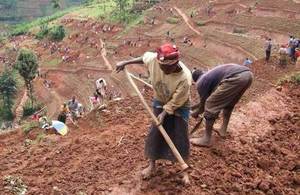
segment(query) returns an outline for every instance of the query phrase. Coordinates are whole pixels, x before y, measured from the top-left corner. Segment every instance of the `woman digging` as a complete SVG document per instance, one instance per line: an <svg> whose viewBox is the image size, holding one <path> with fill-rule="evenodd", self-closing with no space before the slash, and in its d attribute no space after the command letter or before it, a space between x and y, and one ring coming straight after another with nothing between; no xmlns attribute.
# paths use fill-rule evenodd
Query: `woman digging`
<svg viewBox="0 0 300 195"><path fill-rule="evenodd" d="M123 71L126 65L135 64L145 64L148 68L150 74L149 78L154 90L153 111L159 122L164 128L184 160L188 160L190 147L188 137L188 123L189 115L190 93L190 88L192 81L191 71L179 60L179 52L175 45L168 44L164 44L157 49L156 52L147 52L142 56L131 60L118 62L116 68L117 72ZM172 161L177 161L171 150L158 129L157 125L152 124L146 140L145 149L145 156L150 159L150 163L148 167L141 172L144 179L149 178L155 170L155 161L159 159L164 159ZM185 172L183 179L184 183L189 183L188 175Z"/></svg>

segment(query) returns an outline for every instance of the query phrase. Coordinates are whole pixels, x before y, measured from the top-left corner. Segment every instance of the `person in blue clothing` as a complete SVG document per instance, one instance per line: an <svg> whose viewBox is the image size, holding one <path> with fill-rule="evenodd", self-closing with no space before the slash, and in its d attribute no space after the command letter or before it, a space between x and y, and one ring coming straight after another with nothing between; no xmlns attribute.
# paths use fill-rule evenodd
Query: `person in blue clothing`
<svg viewBox="0 0 300 195"><path fill-rule="evenodd" d="M227 129L230 118L232 112L234 107L244 93L250 86L253 79L253 75L248 67L236 64L223 64L216 67L205 73L200 70L193 71L192 76L193 79L196 83L198 94L200 98L200 102L192 106L192 117L197 118L200 114L204 113L205 123L205 132L203 137L199 138L193 138L189 140L193 144L204 147L209 147L211 144L211 139L213 128L214 123L218 116L221 111L223 112L223 123L219 132L222 137L226 136Z"/></svg>
<svg viewBox="0 0 300 195"><path fill-rule="evenodd" d="M249 67L253 62L248 58L246 58L243 64L245 66Z"/></svg>

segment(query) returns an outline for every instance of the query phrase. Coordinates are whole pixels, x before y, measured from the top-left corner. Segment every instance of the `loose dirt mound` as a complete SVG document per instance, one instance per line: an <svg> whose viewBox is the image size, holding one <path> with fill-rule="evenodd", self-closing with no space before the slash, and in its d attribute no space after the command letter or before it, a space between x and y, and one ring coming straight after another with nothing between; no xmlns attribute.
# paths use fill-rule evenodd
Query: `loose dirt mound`
<svg viewBox="0 0 300 195"><path fill-rule="evenodd" d="M10 175L20 176L28 188L30 194L49 194L54 191L59 191L66 194L74 194L82 192L101 194L120 194L129 193L138 194L171 193L194 194L202 193L213 194L222 194L247 192L259 194L263 192L279 194L296 194L299 181L297 174L299 170L299 149L300 101L300 87L292 85L283 87L282 94L287 94L284 104L290 111L269 121L273 129L258 139L249 140L232 133L225 141L215 135L214 147L207 149L192 147L190 165L194 168L191 172L192 180L191 186L185 188L180 182L180 178L176 173L179 169L166 162L159 162L159 167L156 175L148 181L141 181L140 176L141 169L146 166L146 161L143 156L144 140L150 121L142 106L137 98L129 98L111 103L107 110L93 112L79 123L79 128L72 127L70 132L65 138L57 135L44 135L39 142L28 146L24 144L26 137L20 133L14 133L10 135L1 136L1 176ZM1 187L0 194L9 194L9 191ZM149 104L151 93L146 94ZM249 131L256 127L249 126ZM5 185L1 179L0 186ZM231 129L232 132L239 129Z"/></svg>

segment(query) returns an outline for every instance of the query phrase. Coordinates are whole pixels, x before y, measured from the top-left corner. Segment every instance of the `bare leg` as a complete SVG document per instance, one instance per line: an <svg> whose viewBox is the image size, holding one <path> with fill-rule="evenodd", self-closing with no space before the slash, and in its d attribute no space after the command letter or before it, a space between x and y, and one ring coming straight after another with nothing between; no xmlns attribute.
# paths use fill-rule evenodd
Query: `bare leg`
<svg viewBox="0 0 300 195"><path fill-rule="evenodd" d="M142 171L142 177L143 179L147 179L151 177L152 174L155 170L155 160L150 160L149 166L143 170Z"/></svg>
<svg viewBox="0 0 300 195"><path fill-rule="evenodd" d="M231 108L227 108L223 110L223 123L220 130L219 129L219 133L221 137L225 137L227 133L227 129L229 122L233 109L233 107Z"/></svg>
<svg viewBox="0 0 300 195"><path fill-rule="evenodd" d="M205 127L206 125L205 132L205 133L203 137L199 138L194 138L190 139L190 142L193 144L203 147L209 147L211 143L211 139L213 127L213 125L215 121L215 119L208 119L210 120L206 120Z"/></svg>

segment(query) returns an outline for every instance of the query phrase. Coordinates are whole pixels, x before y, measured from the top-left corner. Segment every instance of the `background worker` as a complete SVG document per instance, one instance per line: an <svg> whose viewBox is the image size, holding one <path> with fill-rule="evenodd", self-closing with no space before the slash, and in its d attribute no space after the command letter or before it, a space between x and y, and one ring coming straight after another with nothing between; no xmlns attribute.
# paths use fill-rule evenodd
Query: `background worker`
<svg viewBox="0 0 300 195"><path fill-rule="evenodd" d="M205 132L203 137L199 138L194 138L190 139L191 143L200 146L205 146L207 147L211 145L211 138L214 124L220 112L223 111L223 123L219 133L224 138L226 135L228 124L234 107L244 93L250 86L253 79L253 75L248 67L240 65L234 64L224 64L216 67L205 73L200 70L193 71L192 78L196 82L198 94L200 98L200 102L192 107L192 116L196 118L199 116L197 115L204 113L205 123Z"/></svg>

